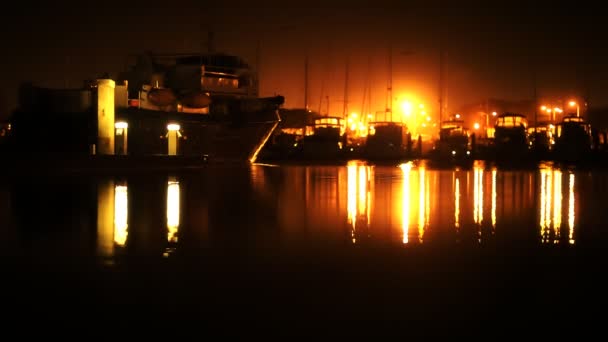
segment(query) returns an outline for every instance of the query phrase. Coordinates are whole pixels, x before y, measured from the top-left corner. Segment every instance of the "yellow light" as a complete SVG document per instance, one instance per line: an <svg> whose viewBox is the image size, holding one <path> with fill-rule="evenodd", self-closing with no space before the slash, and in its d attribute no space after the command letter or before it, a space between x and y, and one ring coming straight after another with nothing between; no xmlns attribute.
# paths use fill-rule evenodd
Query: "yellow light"
<svg viewBox="0 0 608 342"><path fill-rule="evenodd" d="M495 112L492 112L492 116L497 116L497 112L493 111Z"/></svg>
<svg viewBox="0 0 608 342"><path fill-rule="evenodd" d="M173 123L171 123L167 125L167 130L172 131L179 131L181 128L179 124Z"/></svg>
<svg viewBox="0 0 608 342"><path fill-rule="evenodd" d="M402 108L405 115L411 115L412 109L412 104L408 101L404 101L402 104Z"/></svg>
<svg viewBox="0 0 608 342"><path fill-rule="evenodd" d="M402 225L403 237L402 242L406 245L409 241L409 221L410 199L410 173L413 163L410 162L399 165L403 173L402 203Z"/></svg>
<svg viewBox="0 0 608 342"><path fill-rule="evenodd" d="M115 128L118 129L127 129L128 127L128 123L123 121L119 121L115 123Z"/></svg>
<svg viewBox="0 0 608 342"><path fill-rule="evenodd" d="M551 113L552 110L550 108L546 108L546 112L549 113Z"/></svg>
<svg viewBox="0 0 608 342"><path fill-rule="evenodd" d="M115 199L114 206L114 242L120 246L124 246L126 242L128 234L128 195L127 186L117 185L116 184L114 192Z"/></svg>
<svg viewBox="0 0 608 342"><path fill-rule="evenodd" d="M422 109L424 108L424 104L419 104L419 108Z"/></svg>
<svg viewBox="0 0 608 342"><path fill-rule="evenodd" d="M178 229L180 222L180 187L179 182L173 181L169 181L167 189L167 226L168 230L167 234L167 240L170 242L177 242L178 237L177 235Z"/></svg>
<svg viewBox="0 0 608 342"><path fill-rule="evenodd" d="M354 112L352 112L351 115L353 117L357 117L358 115L358 113Z"/></svg>
<svg viewBox="0 0 608 342"><path fill-rule="evenodd" d="M475 124L474 122L474 129L476 129L476 130L480 128L480 124L476 122Z"/></svg>
<svg viewBox="0 0 608 342"><path fill-rule="evenodd" d="M568 213L569 235L569 243L574 245L575 241L573 237L575 215L574 211L575 207L574 186L575 175L570 172L569 179L569 206Z"/></svg>
<svg viewBox="0 0 608 342"><path fill-rule="evenodd" d="M422 115L426 115L426 110L425 112L424 110L419 113Z"/></svg>
<svg viewBox="0 0 608 342"><path fill-rule="evenodd" d="M426 119L426 121L430 122L431 121L431 117L429 116L427 116Z"/></svg>
<svg viewBox="0 0 608 342"><path fill-rule="evenodd" d="M575 101L571 101L570 100L569 105L572 107L576 106L576 102Z"/></svg>
<svg viewBox="0 0 608 342"><path fill-rule="evenodd" d="M552 111L560 113L562 110L560 108L556 107L552 109L554 110Z"/></svg>
<svg viewBox="0 0 608 342"><path fill-rule="evenodd" d="M546 111L547 109L547 107L543 105L544 106L542 106L539 108L543 111Z"/></svg>
<svg viewBox="0 0 608 342"><path fill-rule="evenodd" d="M459 114L455 114L455 118L458 119L460 119L461 115Z"/></svg>

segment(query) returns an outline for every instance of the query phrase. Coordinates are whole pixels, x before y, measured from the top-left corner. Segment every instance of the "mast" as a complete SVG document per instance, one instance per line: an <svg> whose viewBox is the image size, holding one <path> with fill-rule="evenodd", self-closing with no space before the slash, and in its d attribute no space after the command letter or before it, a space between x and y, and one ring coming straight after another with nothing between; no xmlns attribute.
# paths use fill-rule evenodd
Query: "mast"
<svg viewBox="0 0 608 342"><path fill-rule="evenodd" d="M392 106L393 102L392 89L392 77L393 79L392 70L392 46L393 45L389 44L388 61L388 76L387 93L386 108L386 112L389 114L390 120L388 120L392 122Z"/></svg>
<svg viewBox="0 0 608 342"><path fill-rule="evenodd" d="M304 107L307 112L308 110L308 55L306 55L305 58L304 71L305 75L304 80Z"/></svg>
<svg viewBox="0 0 608 342"><path fill-rule="evenodd" d="M343 115L343 118L346 118L348 114L348 82L349 64L348 59L346 60L345 75L344 95Z"/></svg>

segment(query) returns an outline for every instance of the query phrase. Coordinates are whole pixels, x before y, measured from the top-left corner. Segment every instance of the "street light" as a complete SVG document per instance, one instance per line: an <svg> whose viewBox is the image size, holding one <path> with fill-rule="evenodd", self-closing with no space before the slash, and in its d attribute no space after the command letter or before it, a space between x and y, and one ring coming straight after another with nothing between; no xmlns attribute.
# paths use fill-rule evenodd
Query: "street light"
<svg viewBox="0 0 608 342"><path fill-rule="evenodd" d="M575 107L576 105L576 116L579 117L580 115L580 107L576 101L571 100L569 103L570 107Z"/></svg>

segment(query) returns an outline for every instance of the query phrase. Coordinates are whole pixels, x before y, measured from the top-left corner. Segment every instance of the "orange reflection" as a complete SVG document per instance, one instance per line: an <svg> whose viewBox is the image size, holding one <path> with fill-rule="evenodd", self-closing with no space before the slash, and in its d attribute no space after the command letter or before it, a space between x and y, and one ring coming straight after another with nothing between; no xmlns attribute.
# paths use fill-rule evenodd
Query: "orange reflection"
<svg viewBox="0 0 608 342"><path fill-rule="evenodd" d="M569 236L569 243L574 245L575 241L573 237L575 215L574 211L575 205L574 188L575 176L572 172L569 175L569 203L568 214Z"/></svg>
<svg viewBox="0 0 608 342"><path fill-rule="evenodd" d="M167 227L168 231L167 236L167 240L170 242L177 242L178 238L178 229L180 222L180 189L179 182L173 180L169 180L167 188Z"/></svg>
<svg viewBox="0 0 608 342"><path fill-rule="evenodd" d="M495 230L496 226L496 199L497 195L496 190L496 184L497 170L493 168L492 173L492 194L491 213L492 229Z"/></svg>
<svg viewBox="0 0 608 342"><path fill-rule="evenodd" d="M459 180L457 177L455 180L455 187L454 185L455 192L455 196L454 194L455 200L455 214L454 212L455 218L455 226L458 230L460 226L459 222L460 214L460 185Z"/></svg>
<svg viewBox="0 0 608 342"><path fill-rule="evenodd" d="M128 191L127 186L121 185L116 185L114 191L114 243L120 246L124 246L126 242L128 234Z"/></svg>
<svg viewBox="0 0 608 342"><path fill-rule="evenodd" d="M484 171L482 167L476 165L474 168L474 219L474 223L481 225L483 221L483 177Z"/></svg>
<svg viewBox="0 0 608 342"><path fill-rule="evenodd" d="M399 165L403 173L402 203L402 226L403 238L402 240L405 245L409 242L408 232L409 234L409 226L410 194L410 176L412 165L411 161L410 162Z"/></svg>
<svg viewBox="0 0 608 342"><path fill-rule="evenodd" d="M351 232L352 242L356 244L356 239L355 232L357 228L357 223L362 221L369 226L370 222L371 206L371 194L369 185L371 177L371 169L369 166L355 162L350 162L347 166L347 210L348 222L352 227Z"/></svg>

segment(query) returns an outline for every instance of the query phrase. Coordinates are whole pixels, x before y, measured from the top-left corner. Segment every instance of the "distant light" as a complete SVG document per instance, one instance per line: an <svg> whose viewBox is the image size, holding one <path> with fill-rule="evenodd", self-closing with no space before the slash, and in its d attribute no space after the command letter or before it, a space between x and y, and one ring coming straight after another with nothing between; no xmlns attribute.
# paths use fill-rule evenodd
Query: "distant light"
<svg viewBox="0 0 608 342"><path fill-rule="evenodd" d="M547 107L543 105L544 106L542 106L539 108L543 111L547 110Z"/></svg>
<svg viewBox="0 0 608 342"><path fill-rule="evenodd" d="M455 118L458 119L461 117L460 114L455 114Z"/></svg>
<svg viewBox="0 0 608 342"><path fill-rule="evenodd" d="M128 127L128 123L123 121L119 121L115 123L115 128L118 129L127 129Z"/></svg>
<svg viewBox="0 0 608 342"><path fill-rule="evenodd" d="M492 111L492 116L497 116L497 112L495 110L493 113Z"/></svg>
<svg viewBox="0 0 608 342"><path fill-rule="evenodd" d="M419 104L419 108L422 109L424 108L424 104Z"/></svg>
<svg viewBox="0 0 608 342"><path fill-rule="evenodd" d="M466 154L469 155L470 155L470 151L467 151Z"/></svg>
<svg viewBox="0 0 608 342"><path fill-rule="evenodd" d="M431 117L429 116L427 116L426 119L426 121L430 122L431 121Z"/></svg>
<svg viewBox="0 0 608 342"><path fill-rule="evenodd" d="M571 101L570 100L569 105L572 107L576 106L576 102L575 101Z"/></svg>
<svg viewBox="0 0 608 342"><path fill-rule="evenodd" d="M179 131L181 129L180 125L175 123L172 123L167 125L167 129L170 131Z"/></svg>
<svg viewBox="0 0 608 342"><path fill-rule="evenodd" d="M480 124L476 122L475 124L474 122L474 129L476 129L476 130L480 128Z"/></svg>
<svg viewBox="0 0 608 342"><path fill-rule="evenodd" d="M456 151L454 149L452 152L452 155L456 155Z"/></svg>

